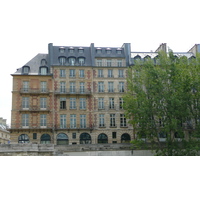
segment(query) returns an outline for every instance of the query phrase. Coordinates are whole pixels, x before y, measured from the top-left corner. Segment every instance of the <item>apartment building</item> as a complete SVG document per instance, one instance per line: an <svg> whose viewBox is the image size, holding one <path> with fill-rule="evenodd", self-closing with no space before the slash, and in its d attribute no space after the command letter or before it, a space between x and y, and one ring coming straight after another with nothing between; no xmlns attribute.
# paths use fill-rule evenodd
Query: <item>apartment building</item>
<svg viewBox="0 0 200 200"><path fill-rule="evenodd" d="M0 144L6 144L10 143L10 134L8 130L7 130L8 128L6 122L7 120L2 118L1 116L0 118Z"/></svg>
<svg viewBox="0 0 200 200"><path fill-rule="evenodd" d="M126 90L126 82L127 68L131 63L131 52L129 43L125 43L120 47L95 47L93 43L89 47L54 46L51 42L48 46L48 54L38 54L13 74L12 108L11 121L11 143L51 143L60 145L109 143L119 143L128 142L133 139L133 129L128 123L124 115L123 104L123 96Z"/></svg>

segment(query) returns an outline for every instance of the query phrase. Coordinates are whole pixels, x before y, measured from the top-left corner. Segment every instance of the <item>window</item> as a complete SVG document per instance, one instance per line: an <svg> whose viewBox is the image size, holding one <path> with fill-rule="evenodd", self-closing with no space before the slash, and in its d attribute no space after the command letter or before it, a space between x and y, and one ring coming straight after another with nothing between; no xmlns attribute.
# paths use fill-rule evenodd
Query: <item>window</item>
<svg viewBox="0 0 200 200"><path fill-rule="evenodd" d="M126 127L127 126L126 123L126 119L124 114L120 114L120 126L122 127Z"/></svg>
<svg viewBox="0 0 200 200"><path fill-rule="evenodd" d="M45 66L47 63L46 59L42 59L41 62L41 66Z"/></svg>
<svg viewBox="0 0 200 200"><path fill-rule="evenodd" d="M74 53L74 51L73 47L70 47L69 49L69 53Z"/></svg>
<svg viewBox="0 0 200 200"><path fill-rule="evenodd" d="M106 52L107 54L111 54L111 49L107 49Z"/></svg>
<svg viewBox="0 0 200 200"><path fill-rule="evenodd" d="M75 62L75 58L74 57L70 57L69 60L69 64L73 66L74 66Z"/></svg>
<svg viewBox="0 0 200 200"><path fill-rule="evenodd" d="M109 98L109 109L114 109L114 98Z"/></svg>
<svg viewBox="0 0 200 200"><path fill-rule="evenodd" d="M99 114L99 127L105 127L104 116L104 114Z"/></svg>
<svg viewBox="0 0 200 200"><path fill-rule="evenodd" d="M98 109L104 109L104 98L100 97L102 98L98 98Z"/></svg>
<svg viewBox="0 0 200 200"><path fill-rule="evenodd" d="M113 139L116 138L116 132L112 132L112 137Z"/></svg>
<svg viewBox="0 0 200 200"><path fill-rule="evenodd" d="M114 82L108 82L108 92L114 92Z"/></svg>
<svg viewBox="0 0 200 200"><path fill-rule="evenodd" d="M122 109L123 109L123 106L124 102L123 98L119 98L119 108Z"/></svg>
<svg viewBox="0 0 200 200"><path fill-rule="evenodd" d="M122 67L122 60L117 60L117 65L118 67Z"/></svg>
<svg viewBox="0 0 200 200"><path fill-rule="evenodd" d="M102 53L102 49L101 48L97 48L96 50L97 54L98 54Z"/></svg>
<svg viewBox="0 0 200 200"><path fill-rule="evenodd" d="M119 92L124 92L124 82L119 82Z"/></svg>
<svg viewBox="0 0 200 200"><path fill-rule="evenodd" d="M22 126L24 127L28 127L29 125L29 114L22 114Z"/></svg>
<svg viewBox="0 0 200 200"><path fill-rule="evenodd" d="M113 70L112 69L108 69L108 77L113 77Z"/></svg>
<svg viewBox="0 0 200 200"><path fill-rule="evenodd" d="M97 66L102 66L102 61L103 60L99 59L97 61Z"/></svg>
<svg viewBox="0 0 200 200"><path fill-rule="evenodd" d="M59 62L62 66L63 65L66 63L66 57L62 56L63 57L59 57Z"/></svg>
<svg viewBox="0 0 200 200"><path fill-rule="evenodd" d="M76 82L70 82L70 93L75 93L76 91L76 90L75 86Z"/></svg>
<svg viewBox="0 0 200 200"><path fill-rule="evenodd" d="M33 139L37 139L37 133L33 133Z"/></svg>
<svg viewBox="0 0 200 200"><path fill-rule="evenodd" d="M41 83L40 81L41 92L46 92L47 90L47 82L46 81L42 81Z"/></svg>
<svg viewBox="0 0 200 200"><path fill-rule="evenodd" d="M75 69L70 69L70 73L69 76L71 77L75 77L76 76L75 73Z"/></svg>
<svg viewBox="0 0 200 200"><path fill-rule="evenodd" d="M60 53L64 53L65 52L65 48L64 47L60 47L59 50Z"/></svg>
<svg viewBox="0 0 200 200"><path fill-rule="evenodd" d="M18 139L18 143L29 143L29 138L27 134L21 134Z"/></svg>
<svg viewBox="0 0 200 200"><path fill-rule="evenodd" d="M115 114L110 114L110 127L115 127L116 125Z"/></svg>
<svg viewBox="0 0 200 200"><path fill-rule="evenodd" d="M60 109L66 109L66 98L60 98Z"/></svg>
<svg viewBox="0 0 200 200"><path fill-rule="evenodd" d="M72 138L75 139L76 139L76 133L72 133Z"/></svg>
<svg viewBox="0 0 200 200"><path fill-rule="evenodd" d="M70 117L70 128L76 128L76 115L75 114L71 114Z"/></svg>
<svg viewBox="0 0 200 200"><path fill-rule="evenodd" d="M29 69L31 69L27 66L24 66L23 68L23 72L24 74L28 74L29 73Z"/></svg>
<svg viewBox="0 0 200 200"><path fill-rule="evenodd" d="M85 91L85 83L84 82L80 82L80 93L84 93Z"/></svg>
<svg viewBox="0 0 200 200"><path fill-rule="evenodd" d="M98 143L108 143L108 136L107 135L102 133L103 134L99 134L98 137Z"/></svg>
<svg viewBox="0 0 200 200"><path fill-rule="evenodd" d="M104 77L103 74L103 69L98 69L98 77Z"/></svg>
<svg viewBox="0 0 200 200"><path fill-rule="evenodd" d="M64 69L60 69L60 77L65 78L66 76L66 70Z"/></svg>
<svg viewBox="0 0 200 200"><path fill-rule="evenodd" d="M61 114L60 117L60 128L66 128L66 115L65 114Z"/></svg>
<svg viewBox="0 0 200 200"><path fill-rule="evenodd" d="M110 67L111 67L111 60L109 58L107 61L107 66Z"/></svg>
<svg viewBox="0 0 200 200"><path fill-rule="evenodd" d="M43 127L47 126L47 115L45 114L41 114L40 117L40 126L45 126Z"/></svg>
<svg viewBox="0 0 200 200"><path fill-rule="evenodd" d="M29 97L22 97L22 108L24 109L28 109L29 107Z"/></svg>
<svg viewBox="0 0 200 200"><path fill-rule="evenodd" d="M51 138L49 134L44 134L41 136L40 143L43 144L50 144L51 142Z"/></svg>
<svg viewBox="0 0 200 200"><path fill-rule="evenodd" d="M61 83L60 81L60 91L61 93L65 93L66 91L66 84L63 80Z"/></svg>
<svg viewBox="0 0 200 200"><path fill-rule="evenodd" d="M84 49L80 48L78 50L79 53L84 53Z"/></svg>
<svg viewBox="0 0 200 200"><path fill-rule="evenodd" d="M41 99L40 97L40 108L42 109L46 109L47 107L47 98L42 97Z"/></svg>
<svg viewBox="0 0 200 200"><path fill-rule="evenodd" d="M29 88L29 82L27 81L23 81L23 92L28 92Z"/></svg>
<svg viewBox="0 0 200 200"><path fill-rule="evenodd" d="M124 70L120 69L118 71L118 76L119 78L123 78L124 76Z"/></svg>
<svg viewBox="0 0 200 200"><path fill-rule="evenodd" d="M86 98L80 98L80 109L86 109Z"/></svg>
<svg viewBox="0 0 200 200"><path fill-rule="evenodd" d="M86 115L80 115L80 128L86 128Z"/></svg>
<svg viewBox="0 0 200 200"><path fill-rule="evenodd" d="M76 98L70 98L70 109L76 109Z"/></svg>
<svg viewBox="0 0 200 200"><path fill-rule="evenodd" d="M79 76L80 78L84 78L84 70L80 69L82 70L79 70Z"/></svg>
<svg viewBox="0 0 200 200"><path fill-rule="evenodd" d="M122 54L122 50L121 49L117 49L116 52L118 54Z"/></svg>
<svg viewBox="0 0 200 200"><path fill-rule="evenodd" d="M85 64L85 58L81 57L82 58L78 58L78 61L81 66Z"/></svg>
<svg viewBox="0 0 200 200"><path fill-rule="evenodd" d="M98 92L104 92L104 82L98 82Z"/></svg>
<svg viewBox="0 0 200 200"><path fill-rule="evenodd" d="M47 73L47 68L45 67L41 67L40 70L40 74L42 75L46 75Z"/></svg>

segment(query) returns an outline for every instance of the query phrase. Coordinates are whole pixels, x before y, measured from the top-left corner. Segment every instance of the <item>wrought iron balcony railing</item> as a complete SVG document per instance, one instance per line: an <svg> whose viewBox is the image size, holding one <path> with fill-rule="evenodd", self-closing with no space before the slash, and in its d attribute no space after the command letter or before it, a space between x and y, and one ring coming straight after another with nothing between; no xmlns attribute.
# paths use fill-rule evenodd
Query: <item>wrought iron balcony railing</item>
<svg viewBox="0 0 200 200"><path fill-rule="evenodd" d="M26 94L44 94L49 93L49 89L45 88L21 88L20 91L20 93L24 93L23 94L25 93Z"/></svg>
<svg viewBox="0 0 200 200"><path fill-rule="evenodd" d="M30 112L28 111L37 112L50 112L50 107L48 106L41 108L43 107L37 106L21 106L20 111L21 112Z"/></svg>
<svg viewBox="0 0 200 200"><path fill-rule="evenodd" d="M52 129L52 123L47 123L39 124L41 123L37 124L23 123L14 123L10 125L9 129Z"/></svg>
<svg viewBox="0 0 200 200"><path fill-rule="evenodd" d="M86 89L73 89L63 88L59 88L61 89L57 89L55 92L55 94L75 94L86 95L90 95L91 93L91 91Z"/></svg>

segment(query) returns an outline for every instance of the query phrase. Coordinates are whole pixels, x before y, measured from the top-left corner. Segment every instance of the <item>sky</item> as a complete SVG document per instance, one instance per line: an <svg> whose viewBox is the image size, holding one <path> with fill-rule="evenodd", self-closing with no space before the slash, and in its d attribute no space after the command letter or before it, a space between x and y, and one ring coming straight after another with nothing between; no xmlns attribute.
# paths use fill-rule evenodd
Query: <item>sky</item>
<svg viewBox="0 0 200 200"><path fill-rule="evenodd" d="M1 88L0 97L0 117L7 119L7 123L10 124L11 118L12 86L12 78L11 74L21 67L39 53L48 53L48 43L53 43L53 45L70 46L89 46L92 42L97 47L121 47L123 43L131 43L131 51L155 51L161 43L167 43L167 46L175 52L183 52L187 51L195 44L200 43L200 30L198 21L199 17L198 0L183 1L179 0L170 0L166 1L160 0L125 0L121 1L115 0L103 0L99 1L91 0L48 0L0 0L0 24L1 28L0 35L0 47L1 63L0 84Z"/></svg>

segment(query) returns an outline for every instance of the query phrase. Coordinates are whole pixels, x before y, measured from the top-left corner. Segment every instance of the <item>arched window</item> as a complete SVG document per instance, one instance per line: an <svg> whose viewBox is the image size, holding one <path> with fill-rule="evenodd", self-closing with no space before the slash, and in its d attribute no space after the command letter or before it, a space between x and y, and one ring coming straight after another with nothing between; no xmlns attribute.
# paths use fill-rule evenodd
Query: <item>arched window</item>
<svg viewBox="0 0 200 200"><path fill-rule="evenodd" d="M154 64L157 65L161 64L160 63L158 54L157 56L155 56L153 60L154 60Z"/></svg>
<svg viewBox="0 0 200 200"><path fill-rule="evenodd" d="M142 58L138 55L136 56L135 56L133 60L134 62L134 64L138 61L142 60L140 59Z"/></svg>
<svg viewBox="0 0 200 200"><path fill-rule="evenodd" d="M91 136L87 133L82 133L80 136L80 144L91 144Z"/></svg>
<svg viewBox="0 0 200 200"><path fill-rule="evenodd" d="M59 62L62 66L63 65L66 63L66 57L62 56L60 57L59 58Z"/></svg>
<svg viewBox="0 0 200 200"><path fill-rule="evenodd" d="M30 67L28 66L24 66L22 69L22 73L24 74L28 74L30 70Z"/></svg>
<svg viewBox="0 0 200 200"><path fill-rule="evenodd" d="M18 138L18 143L29 143L29 138L27 134L21 134Z"/></svg>
<svg viewBox="0 0 200 200"><path fill-rule="evenodd" d="M49 134L43 134L41 137L40 143L43 144L50 144L51 143L51 139Z"/></svg>
<svg viewBox="0 0 200 200"><path fill-rule="evenodd" d="M68 145L69 144L69 140L67 135L65 133L61 133L57 135L57 145Z"/></svg>
<svg viewBox="0 0 200 200"><path fill-rule="evenodd" d="M74 57L70 57L68 58L69 64L73 66L75 63L75 58Z"/></svg>
<svg viewBox="0 0 200 200"><path fill-rule="evenodd" d="M85 63L85 58L84 57L80 57L78 58L78 62L80 65L84 65Z"/></svg>
<svg viewBox="0 0 200 200"><path fill-rule="evenodd" d="M152 58L148 55L144 57L144 61L148 61L146 60L150 59Z"/></svg>
<svg viewBox="0 0 200 200"><path fill-rule="evenodd" d="M125 133L123 135L122 133L121 139L121 143L129 143L131 139L129 134Z"/></svg>
<svg viewBox="0 0 200 200"><path fill-rule="evenodd" d="M47 75L47 67L40 67L40 75Z"/></svg>
<svg viewBox="0 0 200 200"><path fill-rule="evenodd" d="M102 133L103 134L99 134L98 137L98 143L108 143L108 138L106 134Z"/></svg>
<svg viewBox="0 0 200 200"><path fill-rule="evenodd" d="M47 62L46 59L42 59L41 62L41 66L46 66Z"/></svg>

